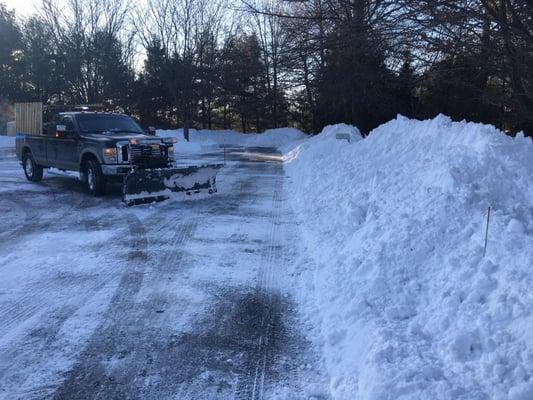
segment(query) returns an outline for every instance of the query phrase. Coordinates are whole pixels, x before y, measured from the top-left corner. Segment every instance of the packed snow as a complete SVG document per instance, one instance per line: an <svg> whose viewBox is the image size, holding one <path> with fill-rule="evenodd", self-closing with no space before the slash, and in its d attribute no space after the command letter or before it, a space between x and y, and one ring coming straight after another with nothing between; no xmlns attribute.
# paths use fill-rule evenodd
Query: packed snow
<svg viewBox="0 0 533 400"><path fill-rule="evenodd" d="M14 148L15 146L15 136L6 136L0 135L0 148Z"/></svg>
<svg viewBox="0 0 533 400"><path fill-rule="evenodd" d="M120 206L121 188L111 186L107 197L94 198L83 192L78 182L68 177L49 174L39 183L26 182L22 169L13 155L0 154L0 206L2 212L0 235L0 390L0 399L31 398L161 398L194 399L264 398L284 400L291 398L328 398L328 380L316 349L305 337L306 332L299 323L293 293L295 277L289 275L286 268L299 234L295 220L287 217L283 185L283 164L258 162L233 154L217 177L218 193L202 198L196 195L181 199L130 207ZM201 162L218 163L220 152L204 153Z"/></svg>
<svg viewBox="0 0 533 400"><path fill-rule="evenodd" d="M324 354L334 399L495 399L524 400L533 398L533 150L532 140L521 135L511 138L491 126L453 121L443 115L425 122L400 117L375 129L364 140L355 128L344 125L326 127L322 133L296 145L285 147L286 172L290 177L288 191L303 232L300 262L310 273L302 276L302 287L313 293L305 311L322 333ZM486 256L483 255L488 206L491 210ZM350 133L351 141L336 139L339 132Z"/></svg>

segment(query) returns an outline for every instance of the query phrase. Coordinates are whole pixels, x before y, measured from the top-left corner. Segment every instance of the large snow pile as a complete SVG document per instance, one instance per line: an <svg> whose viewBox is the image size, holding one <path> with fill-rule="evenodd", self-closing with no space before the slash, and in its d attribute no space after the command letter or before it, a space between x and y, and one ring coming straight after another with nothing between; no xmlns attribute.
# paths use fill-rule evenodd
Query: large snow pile
<svg viewBox="0 0 533 400"><path fill-rule="evenodd" d="M336 140L330 128L293 149L287 156L286 170L290 177L289 189L293 206L301 222L307 248L315 264L313 281L306 284L314 289L316 303L308 307L308 315L322 328L325 359L331 378L332 391L336 399L386 400L413 399L494 399L524 400L533 398L533 143L522 135L512 138L487 125L451 121L448 117L440 116L433 120L417 121L400 117L374 130L367 138L350 143ZM489 205L492 209L486 255L483 259L486 216Z"/></svg>

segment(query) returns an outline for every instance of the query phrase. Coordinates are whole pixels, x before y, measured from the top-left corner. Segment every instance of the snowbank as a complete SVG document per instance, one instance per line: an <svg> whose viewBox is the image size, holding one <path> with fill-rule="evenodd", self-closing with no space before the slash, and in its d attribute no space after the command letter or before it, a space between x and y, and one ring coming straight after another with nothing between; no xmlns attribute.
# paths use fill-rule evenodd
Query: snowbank
<svg viewBox="0 0 533 400"><path fill-rule="evenodd" d="M312 282L306 284L314 289L316 304L308 306L308 315L322 328L325 359L331 378L331 387L335 399L533 399L533 142L521 135L512 138L487 125L452 121L440 115L432 121L417 121L400 117L375 129L365 140L353 129L353 142L336 140L333 127L291 149L285 156L292 205L300 220L308 252L316 265ZM487 206L492 208L487 254L482 258Z"/></svg>
<svg viewBox="0 0 533 400"><path fill-rule="evenodd" d="M246 141L247 146L258 147L265 147L278 148L303 139L308 138L305 134L299 130L294 128L280 128L276 129L270 129L261 134L255 134L247 135L248 137Z"/></svg>
<svg viewBox="0 0 533 400"><path fill-rule="evenodd" d="M211 146L216 146L217 144L215 141L211 140L205 135L200 134L198 130L191 129L189 135L190 141L185 141L182 128L178 130L157 130L156 135L160 137L166 138L173 137L177 139L175 146L174 145L176 154L201 153L204 149L204 147Z"/></svg>
<svg viewBox="0 0 533 400"><path fill-rule="evenodd" d="M183 134L183 129L178 129L174 130L157 130L157 136L164 137L176 137L178 140L178 145L189 146L216 146L225 144L230 145L242 145L246 140L249 135L244 134L229 130L202 130L190 129L189 134L189 142L185 141Z"/></svg>
<svg viewBox="0 0 533 400"><path fill-rule="evenodd" d="M199 152L207 146L218 146L222 145L235 146L262 147L269 147L276 148L294 143L295 141L304 140L307 136L296 128L280 128L268 130L260 134L244 134L229 130L202 130L190 129L189 142L183 140L183 129L173 130L157 130L157 136L164 137L176 137L178 141L176 146L178 151L193 152Z"/></svg>
<svg viewBox="0 0 533 400"><path fill-rule="evenodd" d="M342 124L329 125L323 128L320 134L315 136L309 136L305 135L295 138L291 141L287 141L279 146L279 150L283 153L283 157L285 161L289 161L294 158L298 157L300 152L308 147L313 147L322 148L323 156L335 158L338 152L342 153L346 151L350 151L350 148L345 146L348 142L346 139L337 139L337 134L341 134L341 137L348 137L349 143L353 143L362 139L362 135L356 127L341 123Z"/></svg>
<svg viewBox="0 0 533 400"><path fill-rule="evenodd" d="M336 138L340 134L348 135L351 141L357 141L363 138L362 137L360 131L355 127L351 125L340 123L341 124L329 125L324 127L320 134L321 140L327 140L331 141L331 140Z"/></svg>

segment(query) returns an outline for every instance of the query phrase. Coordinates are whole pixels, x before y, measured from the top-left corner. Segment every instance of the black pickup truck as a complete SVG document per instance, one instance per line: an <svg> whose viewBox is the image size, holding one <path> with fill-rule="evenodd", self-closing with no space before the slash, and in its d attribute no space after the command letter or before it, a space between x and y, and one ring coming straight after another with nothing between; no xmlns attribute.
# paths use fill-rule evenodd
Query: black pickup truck
<svg viewBox="0 0 533 400"><path fill-rule="evenodd" d="M64 170L79 171L81 180L89 193L97 196L105 194L107 181L114 179L122 179L134 168L140 167L149 169L170 168L173 163L173 140L166 140L155 137L155 131L144 132L138 124L128 115L114 113L77 111L58 113L50 121L44 124L42 135L29 135L22 132L17 133L16 148L17 156L21 161L27 179L36 182L43 178L43 168L53 167Z"/></svg>

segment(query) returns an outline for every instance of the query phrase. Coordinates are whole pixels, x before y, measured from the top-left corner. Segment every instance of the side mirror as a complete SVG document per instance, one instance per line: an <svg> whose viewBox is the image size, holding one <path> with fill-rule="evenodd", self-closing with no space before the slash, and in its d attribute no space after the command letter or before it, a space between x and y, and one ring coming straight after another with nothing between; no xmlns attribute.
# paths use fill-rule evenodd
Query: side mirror
<svg viewBox="0 0 533 400"><path fill-rule="evenodd" d="M148 129L148 134L154 136L156 135L156 128L152 126L149 126Z"/></svg>

